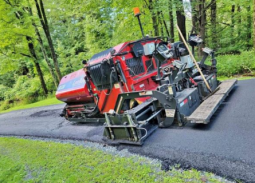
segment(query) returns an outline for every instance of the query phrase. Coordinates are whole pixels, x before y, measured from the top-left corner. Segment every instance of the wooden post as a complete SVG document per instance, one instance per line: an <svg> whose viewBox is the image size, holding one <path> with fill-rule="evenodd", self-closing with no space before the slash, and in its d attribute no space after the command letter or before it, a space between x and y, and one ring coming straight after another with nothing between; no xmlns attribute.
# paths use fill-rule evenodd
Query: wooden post
<svg viewBox="0 0 255 183"><path fill-rule="evenodd" d="M182 39L191 57L198 70L204 81L206 85L210 92L212 92L212 91L209 85L202 72L192 53L191 50L190 50L188 45L182 34L180 29L176 23L176 25L177 29L180 35L180 36Z"/></svg>

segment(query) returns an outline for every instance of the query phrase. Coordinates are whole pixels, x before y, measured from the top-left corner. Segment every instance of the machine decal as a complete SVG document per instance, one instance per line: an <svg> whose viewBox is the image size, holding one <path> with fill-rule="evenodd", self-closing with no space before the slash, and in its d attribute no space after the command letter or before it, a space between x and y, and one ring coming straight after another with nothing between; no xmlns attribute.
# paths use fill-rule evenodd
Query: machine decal
<svg viewBox="0 0 255 183"><path fill-rule="evenodd" d="M117 82L115 85L114 83L114 87L117 89L121 87L120 86Z"/></svg>
<svg viewBox="0 0 255 183"><path fill-rule="evenodd" d="M166 117L174 117L175 113L175 109L165 109Z"/></svg>
<svg viewBox="0 0 255 183"><path fill-rule="evenodd" d="M152 95L152 91L143 91L145 92L140 92L139 95L141 96L148 95Z"/></svg>
<svg viewBox="0 0 255 183"><path fill-rule="evenodd" d="M173 93L173 90L171 86L169 86L168 89L170 95L174 94Z"/></svg>
<svg viewBox="0 0 255 183"><path fill-rule="evenodd" d="M138 86L141 88L146 87L144 86L146 85L142 84Z"/></svg>
<svg viewBox="0 0 255 183"><path fill-rule="evenodd" d="M188 101L188 99L185 99L184 101L180 103L180 107L184 106Z"/></svg>

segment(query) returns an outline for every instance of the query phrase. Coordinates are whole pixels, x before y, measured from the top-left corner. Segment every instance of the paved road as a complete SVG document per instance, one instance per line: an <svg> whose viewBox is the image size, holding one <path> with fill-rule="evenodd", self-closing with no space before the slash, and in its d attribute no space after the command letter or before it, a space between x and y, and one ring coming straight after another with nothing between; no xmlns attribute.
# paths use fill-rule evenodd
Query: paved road
<svg viewBox="0 0 255 183"><path fill-rule="evenodd" d="M147 139L143 147L122 145L118 146L120 150L125 148L132 152L138 153L163 160L163 168L168 169L170 165L179 164L184 168L188 168L192 167L201 170L210 171L222 176L234 179L238 179L247 182L255 182L255 79L251 80L240 81L237 86L216 113L209 125L190 125L183 128L174 127L170 129L159 129ZM73 125L58 116L64 105L55 105L53 106L30 109L12 112L0 115L0 134L4 135L33 136L49 137L69 139L82 139L99 142L103 143L102 138L103 129L101 126Z"/></svg>

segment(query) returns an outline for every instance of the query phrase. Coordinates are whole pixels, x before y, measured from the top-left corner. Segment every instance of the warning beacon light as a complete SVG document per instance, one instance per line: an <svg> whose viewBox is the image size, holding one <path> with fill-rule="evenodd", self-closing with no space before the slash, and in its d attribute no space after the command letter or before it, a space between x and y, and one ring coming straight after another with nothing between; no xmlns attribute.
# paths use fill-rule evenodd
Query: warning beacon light
<svg viewBox="0 0 255 183"><path fill-rule="evenodd" d="M143 38L144 36L145 38L142 26L140 19L140 15L141 15L140 11L138 7L134 7L136 8L133 8L134 12L134 17L135 15L138 19L139 24L142 34Z"/></svg>
<svg viewBox="0 0 255 183"><path fill-rule="evenodd" d="M134 15L137 16L141 15L140 10L138 7L134 7L136 8L133 8L134 12Z"/></svg>

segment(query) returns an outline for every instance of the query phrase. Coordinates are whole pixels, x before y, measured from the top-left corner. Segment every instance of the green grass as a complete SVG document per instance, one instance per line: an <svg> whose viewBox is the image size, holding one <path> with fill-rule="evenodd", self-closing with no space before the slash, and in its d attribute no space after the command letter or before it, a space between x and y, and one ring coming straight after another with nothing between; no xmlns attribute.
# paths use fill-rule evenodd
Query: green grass
<svg viewBox="0 0 255 183"><path fill-rule="evenodd" d="M202 182L206 181L211 182L219 182L212 173L202 173L194 169L185 171L175 169L165 172L160 169L160 163L144 157L134 155L127 157L122 157L118 155L104 151L99 150L94 147L86 147L69 144L41 141L14 138L0 137L0 182L80 182L84 183L89 182L105 183L110 182L118 182L122 183L127 182L165 182L169 183L188 182Z"/></svg>
<svg viewBox="0 0 255 183"><path fill-rule="evenodd" d="M219 78L217 79L221 81L233 79L242 80L254 79L255 77L245 76L236 76L230 77L224 76L220 76L216 78Z"/></svg>
<svg viewBox="0 0 255 183"><path fill-rule="evenodd" d="M16 110L26 109L31 108L40 107L50 105L59 104L64 103L58 100L54 97L52 98L50 98L42 100L41 101L29 104L21 105L23 104L19 105L16 106L3 111L0 111L0 113L4 113L9 112Z"/></svg>

